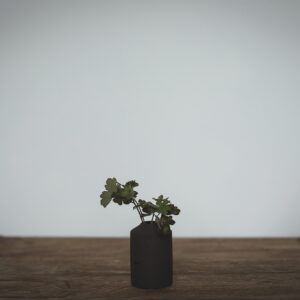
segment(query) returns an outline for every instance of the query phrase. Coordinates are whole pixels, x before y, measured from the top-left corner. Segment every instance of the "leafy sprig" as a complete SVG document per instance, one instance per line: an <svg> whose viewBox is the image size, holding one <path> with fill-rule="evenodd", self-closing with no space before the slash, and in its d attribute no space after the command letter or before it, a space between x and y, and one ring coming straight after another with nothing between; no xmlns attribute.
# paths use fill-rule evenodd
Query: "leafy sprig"
<svg viewBox="0 0 300 300"><path fill-rule="evenodd" d="M105 188L106 190L102 192L100 196L101 200L101 204L105 207L112 201L120 205L133 203L134 207L138 212L142 222L146 222L145 221L144 217L152 216L151 222L157 224L159 230L165 234L171 231L169 226L175 224L172 215L178 215L181 210L170 202L168 196L166 199L162 194L157 198L152 198L154 202L142 200L143 199L136 200L138 192L133 189L139 185L136 181L132 180L125 183L125 186L117 181L116 178L107 178Z"/></svg>

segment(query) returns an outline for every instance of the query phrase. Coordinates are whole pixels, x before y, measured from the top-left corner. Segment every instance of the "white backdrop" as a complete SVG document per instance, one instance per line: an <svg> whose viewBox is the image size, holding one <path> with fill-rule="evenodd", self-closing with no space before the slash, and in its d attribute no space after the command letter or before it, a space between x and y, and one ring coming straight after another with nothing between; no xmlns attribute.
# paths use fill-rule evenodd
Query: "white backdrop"
<svg viewBox="0 0 300 300"><path fill-rule="evenodd" d="M139 223L137 213L127 206L120 207L113 203L105 209L99 205L99 197L107 177L115 177L122 182L135 178L140 184L139 191L142 199L149 199L162 193L170 198L182 210L173 229L174 236L300 236L300 189L300 101L299 97L300 77L300 1L294 1L49 1L6 1L0 0L0 131L0 234L30 236L128 236L130 229Z"/></svg>

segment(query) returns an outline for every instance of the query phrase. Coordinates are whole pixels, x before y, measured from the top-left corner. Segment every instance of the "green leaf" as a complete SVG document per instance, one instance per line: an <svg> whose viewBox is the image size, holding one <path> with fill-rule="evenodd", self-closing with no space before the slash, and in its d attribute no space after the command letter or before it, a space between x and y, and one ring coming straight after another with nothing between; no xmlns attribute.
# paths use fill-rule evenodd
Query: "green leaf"
<svg viewBox="0 0 300 300"><path fill-rule="evenodd" d="M111 194L117 192L117 182L116 178L108 178L106 182L106 183L105 187L108 192L111 192Z"/></svg>
<svg viewBox="0 0 300 300"><path fill-rule="evenodd" d="M101 198L101 203L105 208L108 205L112 198L112 196L111 192L105 191L103 191L100 196Z"/></svg>
<svg viewBox="0 0 300 300"><path fill-rule="evenodd" d="M122 205L122 198L115 196L114 195L113 202L114 202L120 205Z"/></svg>
<svg viewBox="0 0 300 300"><path fill-rule="evenodd" d="M126 184L124 185L128 185L132 187L133 188L139 186L139 184L134 180L133 180L126 182Z"/></svg>
<svg viewBox="0 0 300 300"><path fill-rule="evenodd" d="M150 215L157 211L157 209L156 205L149 201L147 201L139 199L138 204L139 207L141 207L143 212Z"/></svg>
<svg viewBox="0 0 300 300"><path fill-rule="evenodd" d="M129 185L125 185L124 188L119 191L118 190L118 194L122 199L124 204L128 204L132 202L132 200L135 196L135 192L131 186Z"/></svg>
<svg viewBox="0 0 300 300"><path fill-rule="evenodd" d="M162 215L160 219L160 223L163 225L167 225L165 224L171 225L175 224L175 222L172 217L173 216L170 216Z"/></svg>
<svg viewBox="0 0 300 300"><path fill-rule="evenodd" d="M171 207L170 202L168 199L169 198L164 198L163 195L161 195L157 198L152 198L156 201L157 211L157 212L163 215L167 215Z"/></svg>
<svg viewBox="0 0 300 300"><path fill-rule="evenodd" d="M124 204L130 204L132 201L132 199L130 198L124 198L123 201Z"/></svg>
<svg viewBox="0 0 300 300"><path fill-rule="evenodd" d="M180 209L177 209L179 208L174 205L172 203L170 206L169 204L169 209L167 215L178 215L180 213Z"/></svg>
<svg viewBox="0 0 300 300"><path fill-rule="evenodd" d="M156 202L158 204L164 204L166 205L170 203L171 202L167 199L169 199L168 197L166 198L163 197L163 195L161 195L157 198L153 198Z"/></svg>

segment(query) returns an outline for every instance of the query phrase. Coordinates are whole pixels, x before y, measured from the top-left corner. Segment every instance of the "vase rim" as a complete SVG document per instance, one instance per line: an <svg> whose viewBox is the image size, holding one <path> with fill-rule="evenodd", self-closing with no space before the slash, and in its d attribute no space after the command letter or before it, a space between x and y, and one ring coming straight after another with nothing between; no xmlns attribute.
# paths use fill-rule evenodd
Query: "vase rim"
<svg viewBox="0 0 300 300"><path fill-rule="evenodd" d="M141 222L141 224L149 225L150 223L150 225L153 224L154 226L155 222L149 221L143 221L145 222Z"/></svg>

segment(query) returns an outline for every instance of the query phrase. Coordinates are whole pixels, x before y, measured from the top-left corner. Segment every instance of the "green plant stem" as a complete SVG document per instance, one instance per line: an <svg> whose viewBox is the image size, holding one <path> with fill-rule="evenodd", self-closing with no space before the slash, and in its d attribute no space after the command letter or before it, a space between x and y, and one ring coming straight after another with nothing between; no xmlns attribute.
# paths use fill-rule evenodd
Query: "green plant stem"
<svg viewBox="0 0 300 300"><path fill-rule="evenodd" d="M152 218L151 222L153 222L154 217L155 217L159 218L159 214L156 215L154 212Z"/></svg>
<svg viewBox="0 0 300 300"><path fill-rule="evenodd" d="M133 199L132 201L138 212L140 216L142 222L144 222L144 216L143 218L142 213L140 209L137 204L136 200Z"/></svg>
<svg viewBox="0 0 300 300"><path fill-rule="evenodd" d="M155 215L154 212L151 220L152 224L153 222L153 220Z"/></svg>

